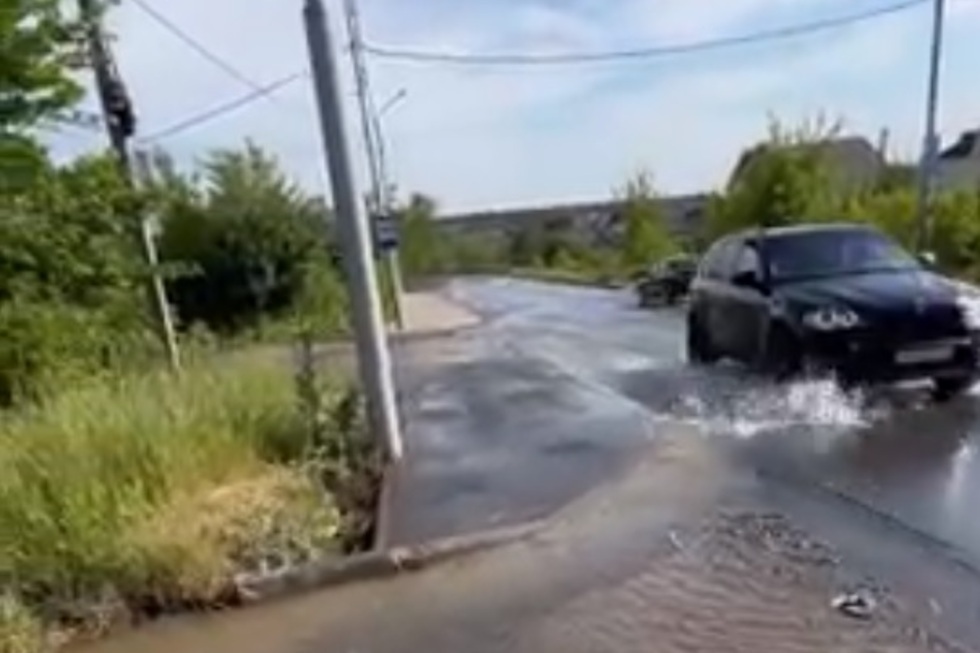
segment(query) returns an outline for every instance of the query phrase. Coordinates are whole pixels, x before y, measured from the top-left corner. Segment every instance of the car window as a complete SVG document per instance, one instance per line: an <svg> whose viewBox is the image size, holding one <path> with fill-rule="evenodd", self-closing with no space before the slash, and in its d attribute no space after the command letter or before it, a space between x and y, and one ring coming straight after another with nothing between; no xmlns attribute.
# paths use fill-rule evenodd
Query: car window
<svg viewBox="0 0 980 653"><path fill-rule="evenodd" d="M732 240L724 240L717 243L709 249L703 260L699 269L699 275L707 278L716 279L723 279L727 277L730 266L731 257L736 246L736 242Z"/></svg>
<svg viewBox="0 0 980 653"><path fill-rule="evenodd" d="M881 234L870 230L844 229L807 232L768 239L765 246L770 278L776 281L787 281L807 278L910 269L919 267L918 262L893 241Z"/></svg>
<svg viewBox="0 0 980 653"><path fill-rule="evenodd" d="M761 261L757 250L755 246L750 244L744 244L738 248L737 255L731 268L729 278L733 278L741 273L750 272L759 273L761 270Z"/></svg>

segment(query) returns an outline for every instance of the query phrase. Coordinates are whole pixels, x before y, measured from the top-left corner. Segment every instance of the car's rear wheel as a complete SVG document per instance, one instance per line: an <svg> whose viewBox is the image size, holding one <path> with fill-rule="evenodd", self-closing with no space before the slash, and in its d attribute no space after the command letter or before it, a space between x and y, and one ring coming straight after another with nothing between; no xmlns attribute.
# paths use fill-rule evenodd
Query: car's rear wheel
<svg viewBox="0 0 980 653"><path fill-rule="evenodd" d="M966 392L972 387L976 380L973 376L966 376L964 377L942 377L934 380L933 397L936 401L949 401Z"/></svg>
<svg viewBox="0 0 980 653"><path fill-rule="evenodd" d="M705 331L697 318L693 314L688 318L687 337L687 359L690 364L697 365L702 365L714 363L720 358L712 343L709 334Z"/></svg>

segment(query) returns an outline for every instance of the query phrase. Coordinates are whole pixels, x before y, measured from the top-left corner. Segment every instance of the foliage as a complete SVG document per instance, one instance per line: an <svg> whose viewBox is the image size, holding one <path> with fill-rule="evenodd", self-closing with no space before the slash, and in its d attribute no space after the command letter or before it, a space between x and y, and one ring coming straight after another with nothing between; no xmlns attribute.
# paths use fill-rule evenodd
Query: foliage
<svg viewBox="0 0 980 653"><path fill-rule="evenodd" d="M49 396L41 407L25 407L0 421L0 588L0 651L33 633L24 610L49 626L97 627L117 617L210 604L227 598L235 573L303 560L340 545L347 517L296 463L306 460L313 446L328 447L351 433L351 394L335 382L319 386L320 425L315 443L296 402L293 382L280 360L252 357L208 359L191 365L180 377L159 372L86 382Z"/></svg>
<svg viewBox="0 0 980 653"><path fill-rule="evenodd" d="M827 130L820 122L816 128L805 126L789 132L774 121L770 128L770 138L767 142L748 151L743 155L726 195L714 203L709 219L709 230L713 236L755 226L773 227L810 219L815 219L833 212L835 196L831 175L821 151L820 145L835 134L836 129Z"/></svg>
<svg viewBox="0 0 980 653"><path fill-rule="evenodd" d="M713 199L710 209L710 236L717 237L735 230L759 225L772 226L807 221L846 220L867 223L883 230L910 249L915 247L918 228L916 175L914 166L898 163L886 164L877 185L858 191L847 191L830 181L841 172L833 170L821 156L821 145L836 133L836 127L828 129L818 122L817 128L807 125L789 132L774 123L769 142L751 151L752 156L745 158L727 193ZM980 279L980 192L940 192L931 209L931 247L941 266L951 273Z"/></svg>
<svg viewBox="0 0 980 653"><path fill-rule="evenodd" d="M622 248L622 261L627 270L643 267L676 251L676 245L669 232L657 200L650 175L644 172L640 172L628 181L622 192L624 233Z"/></svg>
<svg viewBox="0 0 980 653"><path fill-rule="evenodd" d="M449 244L434 221L437 208L433 199L420 194L414 194L405 206L397 212L401 236L400 261L407 276L440 274L448 271L451 263L451 254Z"/></svg>
<svg viewBox="0 0 980 653"><path fill-rule="evenodd" d="M70 65L77 50L79 25L66 16L64 3L57 0L0 0L0 143L4 136L31 128L74 104L82 96L82 88L70 73Z"/></svg>
<svg viewBox="0 0 980 653"><path fill-rule="evenodd" d="M139 261L133 225L139 199L123 181L113 160L105 157L89 157L59 169L45 162L31 185L0 195L0 402L9 404L16 396L34 393L43 376L75 368L92 369L128 359L146 347L148 337L143 285L146 277Z"/></svg>
<svg viewBox="0 0 980 653"><path fill-rule="evenodd" d="M170 282L171 295L184 325L200 322L222 333L234 333L292 313L301 305L322 312L316 322L324 331L340 329L344 304L336 277L338 273L324 249L325 209L319 201L307 196L286 178L276 160L251 142L241 150L216 150L204 161L202 174L196 179L182 176L158 156L157 193L163 216L162 259L183 272Z"/></svg>

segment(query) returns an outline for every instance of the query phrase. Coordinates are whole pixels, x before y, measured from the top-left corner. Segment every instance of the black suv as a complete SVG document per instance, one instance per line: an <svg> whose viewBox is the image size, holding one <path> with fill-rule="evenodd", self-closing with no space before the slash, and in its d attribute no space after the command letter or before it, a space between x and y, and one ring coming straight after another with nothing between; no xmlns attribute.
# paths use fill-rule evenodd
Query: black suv
<svg viewBox="0 0 980 653"><path fill-rule="evenodd" d="M689 361L702 364L727 356L759 367L781 377L813 370L832 370L846 383L933 379L938 398L948 398L969 388L977 377L980 318L980 301L965 295L958 285L932 271L883 234L865 225L828 224L745 231L715 242L702 261L692 285L688 319L687 345Z"/></svg>
<svg viewBox="0 0 980 653"><path fill-rule="evenodd" d="M684 255L678 255L660 261L638 279L636 287L641 307L649 307L663 304L674 305L688 293L689 287L697 268L697 262L691 257Z"/></svg>

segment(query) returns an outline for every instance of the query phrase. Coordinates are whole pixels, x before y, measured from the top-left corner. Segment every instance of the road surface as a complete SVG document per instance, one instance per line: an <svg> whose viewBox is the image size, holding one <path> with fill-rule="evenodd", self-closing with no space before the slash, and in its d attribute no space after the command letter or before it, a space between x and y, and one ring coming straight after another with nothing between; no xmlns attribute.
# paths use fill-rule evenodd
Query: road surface
<svg viewBox="0 0 980 653"><path fill-rule="evenodd" d="M819 381L777 386L736 369L691 370L683 363L683 314L682 310L636 311L631 293L546 285L512 280L457 281L451 291L457 299L492 317L491 327L509 333L508 339L529 356L546 359L580 379L586 379L642 406L654 420L685 421L739 446L759 470L800 486L827 490L896 520L980 565L980 520L975 517L980 499L980 396L975 392L948 405L933 405L921 389L901 388L845 397L831 382Z"/></svg>
<svg viewBox="0 0 980 653"><path fill-rule="evenodd" d="M563 511L546 533L533 541L394 580L337 589L263 608L204 619L178 620L100 645L98 652L258 653L444 651L597 651L696 650L849 651L976 650L980 639L980 526L971 507L980 501L980 464L974 451L980 430L980 398L972 395L942 407L930 405L922 391L912 388L848 397L821 380L777 387L735 368L691 370L682 361L683 313L639 311L629 292L566 287L508 279L468 279L453 282L446 292L485 318L482 324L452 338L412 343L396 350L411 463L420 482L405 493L406 522L393 527L408 541ZM872 583L884 578L898 598L865 626L835 619L827 604L835 590ZM729 540L706 536L719 518L759 537L735 536L718 551L697 543ZM971 647L956 649L914 638L923 620ZM833 543L833 553L794 533L797 527ZM764 558L785 545L793 564ZM802 564L810 581L786 584ZM779 515L791 515L794 527L780 525Z"/></svg>

